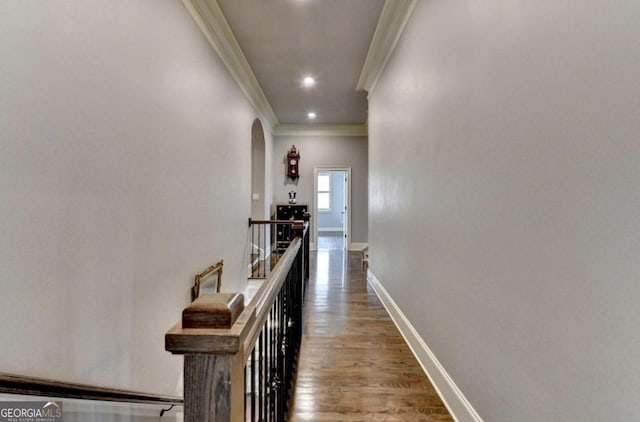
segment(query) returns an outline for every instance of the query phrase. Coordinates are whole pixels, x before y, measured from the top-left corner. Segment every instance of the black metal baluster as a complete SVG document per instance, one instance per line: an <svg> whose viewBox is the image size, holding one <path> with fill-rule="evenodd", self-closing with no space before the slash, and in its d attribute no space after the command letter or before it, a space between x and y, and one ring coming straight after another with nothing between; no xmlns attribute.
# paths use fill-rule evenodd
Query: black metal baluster
<svg viewBox="0 0 640 422"><path fill-rule="evenodd" d="M284 392L285 388L284 365L285 365L284 358L285 327L284 325L283 310L284 307L283 292L282 288L279 293L279 324L278 324L280 333L278 345L279 359L278 363L279 365L279 378L281 382L279 389L279 417L281 421L284 416L284 408L285 396Z"/></svg>
<svg viewBox="0 0 640 422"><path fill-rule="evenodd" d="M243 419L245 419L246 421L247 409L247 402L246 385L245 386L244 396L243 405ZM247 375L247 367L245 363L244 370L244 377L245 383L246 383Z"/></svg>
<svg viewBox="0 0 640 422"><path fill-rule="evenodd" d="M262 266L262 277L266 277L268 273L267 268L267 259L266 251L267 253L266 246L266 236L264 232L264 225L261 225L259 228L260 235L262 240L261 241L262 259L263 257Z"/></svg>
<svg viewBox="0 0 640 422"><path fill-rule="evenodd" d="M284 398L283 389L284 385L283 366L284 363L283 358L282 346L284 339L284 330L282 314L283 307L282 294L282 289L281 289L278 296L278 324L279 334L277 348L278 346L278 375L280 383L279 386L279 394L278 409L279 419L282 420L283 416L283 406Z"/></svg>
<svg viewBox="0 0 640 422"><path fill-rule="evenodd" d="M255 226L251 224L250 237L251 235L250 248L250 252L249 250L250 257L249 261L251 268L251 276L253 277L255 276L253 264L253 256L254 240L254 236Z"/></svg>
<svg viewBox="0 0 640 422"><path fill-rule="evenodd" d="M264 336L264 326L259 336L258 347L259 347L258 354L259 359L258 364L258 421L261 422L263 421L263 408L264 398L263 394L264 390L263 369L264 349L263 350Z"/></svg>
<svg viewBox="0 0 640 422"><path fill-rule="evenodd" d="M272 322L273 334L274 334L272 343L273 357L272 365L273 381L273 390L272 411L273 417L275 421L278 421L277 416L277 408L276 408L278 400L278 382L279 382L277 370L277 361L278 357L277 352L278 332L277 321L277 297L272 310Z"/></svg>
<svg viewBox="0 0 640 422"><path fill-rule="evenodd" d="M272 327L274 336L272 345L273 351L273 362L272 366L273 380L273 394L272 409L274 420L278 422L278 416L277 407L279 395L278 386L279 381L277 369L278 361L277 345L278 341L278 332L277 309L278 304L277 301L277 296L272 307L273 318L272 321Z"/></svg>
<svg viewBox="0 0 640 422"><path fill-rule="evenodd" d="M264 412L263 416L265 422L269 420L269 412L268 408L270 393L270 377L269 373L270 359L270 333L269 322L268 318L265 322L264 331L265 329L264 347L265 351L264 362L264 401L263 406Z"/></svg>
<svg viewBox="0 0 640 422"><path fill-rule="evenodd" d="M279 399L279 387L278 364L278 351L277 349L279 333L278 324L278 318L277 311L278 305L277 296L273 308L273 327L274 331L273 348L274 353L273 358L274 389L273 402L273 412L274 420L279 422L277 408L278 403Z"/></svg>
<svg viewBox="0 0 640 422"><path fill-rule="evenodd" d="M276 224L276 231L277 235L276 240L276 258L278 262L280 259L280 248L281 246L279 242L281 242L284 238L284 227L285 226Z"/></svg>
<svg viewBox="0 0 640 422"><path fill-rule="evenodd" d="M261 252L260 254L261 248L261 238L260 233L261 235L260 226L257 227L257 232L258 242L257 246L258 252L257 250L258 256L257 265L258 277L261 277L260 268L261 262L260 264Z"/></svg>
<svg viewBox="0 0 640 422"><path fill-rule="evenodd" d="M276 420L281 421L280 416L281 390L280 392L281 387L280 366L280 344L281 334L280 315L279 311L281 303L280 304L279 296L280 295L276 296L274 313L275 320L276 338L275 345L275 359L276 388L277 394L276 392L275 410Z"/></svg>
<svg viewBox="0 0 640 422"><path fill-rule="evenodd" d="M256 346L255 344L251 352L251 369L250 373L251 379L250 383L251 415L251 422L255 422L255 399L256 391L255 378L256 372L255 374L256 356Z"/></svg>
<svg viewBox="0 0 640 422"><path fill-rule="evenodd" d="M269 337L269 345L268 343L269 355L268 374L269 380L268 387L269 391L268 398L268 416L267 421L274 421L272 409L273 407L273 381L274 383L273 374L273 342L273 308L270 309L269 316L269 323L268 327Z"/></svg>
<svg viewBox="0 0 640 422"><path fill-rule="evenodd" d="M287 404L289 400L291 392L291 388L293 363L291 351L293 346L294 348L292 333L293 335L293 327L291 323L292 311L292 284L287 277L285 284L285 324L286 329L285 348L285 361L286 367L285 371L286 381ZM289 408L287 405L285 411Z"/></svg>

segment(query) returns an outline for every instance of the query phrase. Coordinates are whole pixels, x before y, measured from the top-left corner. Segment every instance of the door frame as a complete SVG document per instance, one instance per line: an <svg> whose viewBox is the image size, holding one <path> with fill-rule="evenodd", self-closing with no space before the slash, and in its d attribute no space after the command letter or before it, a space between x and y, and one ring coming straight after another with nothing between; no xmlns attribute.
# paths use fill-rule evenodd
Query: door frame
<svg viewBox="0 0 640 422"><path fill-rule="evenodd" d="M346 172L347 181L346 182L346 209L344 222L345 224L345 235L346 233L345 245L347 250L351 250L351 212L352 206L351 187L352 183L351 170L351 166L314 166L313 192L312 205L313 203L312 227L311 250L317 250L318 227L317 220L318 220L317 197L317 181L318 173L324 171L342 171Z"/></svg>

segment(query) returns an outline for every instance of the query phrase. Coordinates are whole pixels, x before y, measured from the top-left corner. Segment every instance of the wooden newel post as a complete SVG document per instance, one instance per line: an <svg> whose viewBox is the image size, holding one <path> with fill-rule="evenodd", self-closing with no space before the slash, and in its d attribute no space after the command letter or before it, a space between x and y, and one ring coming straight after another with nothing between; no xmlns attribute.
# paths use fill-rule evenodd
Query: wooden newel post
<svg viewBox="0 0 640 422"><path fill-rule="evenodd" d="M292 226L292 230L293 238L298 237L303 237L304 231L305 226L303 221L294 221L293 225Z"/></svg>
<svg viewBox="0 0 640 422"><path fill-rule="evenodd" d="M230 422L243 421L244 393L244 374L243 341L246 324L251 318L255 318L255 313L245 311L243 294L218 293L209 295L203 295L183 310L182 319L165 335L165 349L173 354L184 354L184 422Z"/></svg>

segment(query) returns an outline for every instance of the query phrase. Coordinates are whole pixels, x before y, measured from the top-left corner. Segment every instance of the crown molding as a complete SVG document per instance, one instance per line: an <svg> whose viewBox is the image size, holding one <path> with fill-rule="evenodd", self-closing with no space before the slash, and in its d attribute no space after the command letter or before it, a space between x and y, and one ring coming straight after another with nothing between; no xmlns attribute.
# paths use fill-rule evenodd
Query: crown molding
<svg viewBox="0 0 640 422"><path fill-rule="evenodd" d="M417 0L386 0L368 51L367 55L356 89L359 91L365 90L371 94L401 35L411 15Z"/></svg>
<svg viewBox="0 0 640 422"><path fill-rule="evenodd" d="M275 129L274 135L279 136L367 136L368 132L367 125L304 125L278 124Z"/></svg>
<svg viewBox="0 0 640 422"><path fill-rule="evenodd" d="M261 119L273 133L279 122L252 70L216 0L182 0L183 4L192 16L236 82L252 104Z"/></svg>

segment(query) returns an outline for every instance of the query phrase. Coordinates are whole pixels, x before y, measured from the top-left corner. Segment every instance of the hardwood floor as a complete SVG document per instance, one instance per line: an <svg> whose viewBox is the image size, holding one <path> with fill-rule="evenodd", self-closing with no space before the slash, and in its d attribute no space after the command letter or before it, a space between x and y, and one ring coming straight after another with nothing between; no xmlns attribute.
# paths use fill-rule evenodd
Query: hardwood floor
<svg viewBox="0 0 640 422"><path fill-rule="evenodd" d="M307 300L306 319L297 376L297 382L289 420L298 421L454 421L451 417L377 297L368 285L362 268L359 253L346 253L343 248L319 250L311 254L311 277Z"/></svg>
<svg viewBox="0 0 640 422"><path fill-rule="evenodd" d="M343 232L322 232L318 234L317 250L326 250L341 249L345 248L345 238Z"/></svg>

